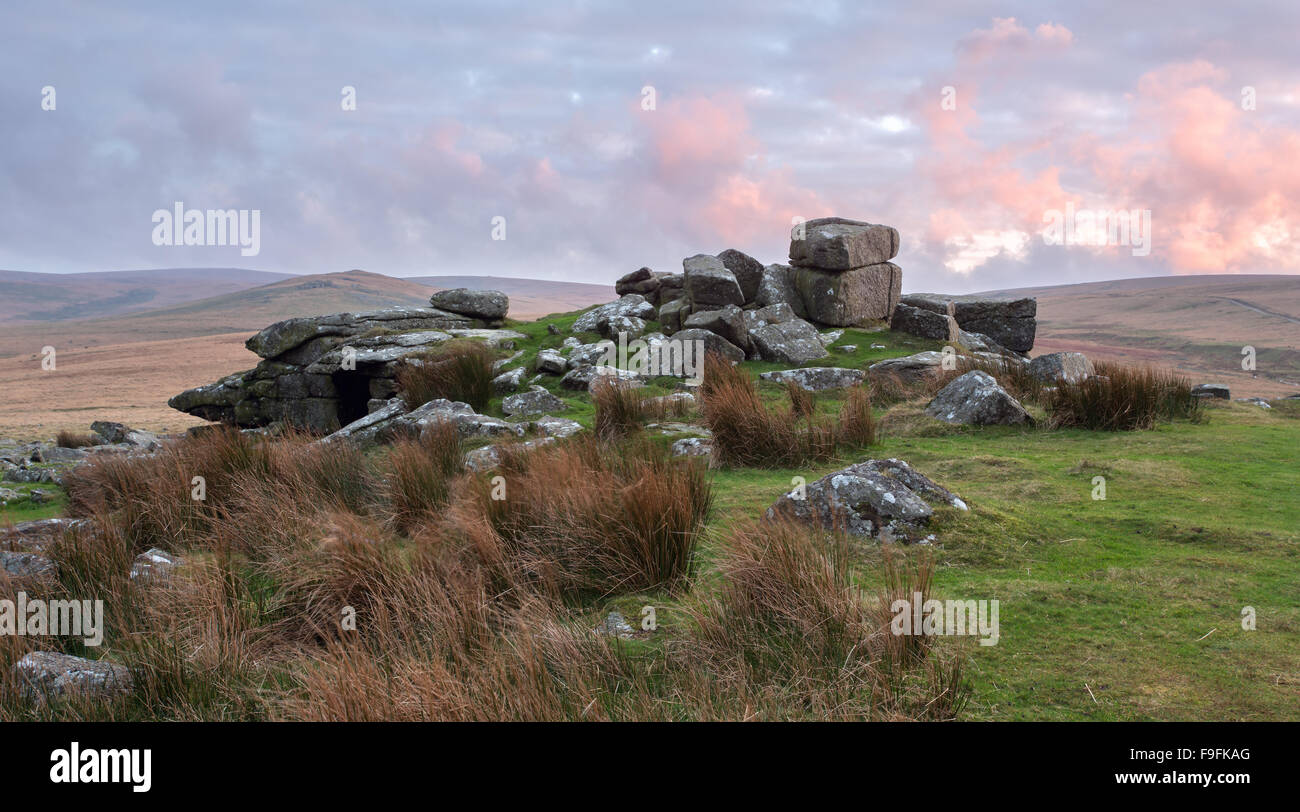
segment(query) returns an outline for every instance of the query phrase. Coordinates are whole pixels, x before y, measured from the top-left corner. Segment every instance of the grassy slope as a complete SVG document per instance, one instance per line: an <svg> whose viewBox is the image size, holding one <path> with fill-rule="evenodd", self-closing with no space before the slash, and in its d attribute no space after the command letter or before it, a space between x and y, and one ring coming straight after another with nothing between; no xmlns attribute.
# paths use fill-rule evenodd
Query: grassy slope
<svg viewBox="0 0 1300 812"><path fill-rule="evenodd" d="M880 445L861 457L901 457L969 501L972 512L943 511L938 519L936 598L999 599L1001 640L991 648L964 641L974 696L967 719L1300 719L1300 570L1296 548L1300 523L1300 402L1269 411L1231 402L1210 408L1208 423L1165 425L1151 432L1109 433L992 428L927 430L922 437L885 433ZM858 458L834 461L814 470L714 471L716 502L711 530L759 515L799 475L810 481ZM835 351L823 363L857 367L884 358L935 347L906 335L848 330L836 345L857 344L852 354ZM529 364L539 347L560 345L567 334L549 335L550 322L567 329L576 313L511 326L529 336L519 344ZM656 605L661 625L671 629L678 596L655 594L620 597L610 603L635 623L641 605ZM557 389L557 378L544 381L573 406L568 415L590 426L591 409L584 396ZM696 589L709 588L717 531L702 548ZM880 547L862 545L862 583L873 588ZM1239 612L1246 605L1258 610L1258 631L1242 631ZM1093 476L1107 477L1107 500L1092 500ZM0 522L36 517L0 512ZM839 408L834 398L821 397L823 410ZM755 373L780 365L749 363ZM778 397L777 387L762 384L765 395ZM499 414L500 398L488 410Z"/></svg>

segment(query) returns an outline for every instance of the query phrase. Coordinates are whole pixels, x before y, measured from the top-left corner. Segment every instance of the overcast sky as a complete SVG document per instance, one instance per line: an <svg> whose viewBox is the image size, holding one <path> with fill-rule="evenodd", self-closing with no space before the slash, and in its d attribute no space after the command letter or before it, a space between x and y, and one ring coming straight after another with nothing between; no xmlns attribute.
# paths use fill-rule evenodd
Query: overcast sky
<svg viewBox="0 0 1300 812"><path fill-rule="evenodd" d="M905 289L975 290L1174 273L1296 273L1300 222L1300 15L1295 2L1142 4L1010 3L715 2L311 3L224 0L218 4L30 2L6 6L0 47L0 269L59 272L160 267L234 266L311 273L360 268L393 275L484 274L605 282L640 266L679 271L683 256L735 247L768 262L784 260L792 218L840 215L899 227ZM153 213L179 201L188 208L260 210L260 254L244 258L237 247L155 247ZM1085 210L1150 210L1153 230L1148 254L1135 246L1046 245L1045 215L1068 205ZM493 240L494 217L505 217L505 240ZM347 86L355 88L356 110L342 110ZM54 88L55 110L42 109L46 86Z"/></svg>

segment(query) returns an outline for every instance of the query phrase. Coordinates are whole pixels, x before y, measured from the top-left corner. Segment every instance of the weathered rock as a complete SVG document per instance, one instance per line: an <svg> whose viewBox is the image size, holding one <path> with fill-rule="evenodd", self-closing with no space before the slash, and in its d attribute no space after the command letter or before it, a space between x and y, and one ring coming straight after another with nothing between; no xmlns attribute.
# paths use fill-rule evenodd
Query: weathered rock
<svg viewBox="0 0 1300 812"><path fill-rule="evenodd" d="M836 367L807 367L761 373L760 378L780 384L791 382L808 391L823 391L851 386L862 382L867 375L861 370Z"/></svg>
<svg viewBox="0 0 1300 812"><path fill-rule="evenodd" d="M533 386L529 391L509 396L504 399L501 409L508 415L514 416L523 415L538 415L550 412L567 410L568 406L565 402L541 386Z"/></svg>
<svg viewBox="0 0 1300 812"><path fill-rule="evenodd" d="M941 341L956 341L959 331L955 319L945 314L914 307L900 302L894 310L890 325L893 330L929 339Z"/></svg>
<svg viewBox="0 0 1300 812"><path fill-rule="evenodd" d="M965 502L898 459L864 461L829 474L805 486L802 494L796 489L780 497L765 513L765 520L790 520L828 531L837 531L859 536L880 536L893 540L913 540L923 534L936 506L950 506L967 511Z"/></svg>
<svg viewBox="0 0 1300 812"><path fill-rule="evenodd" d="M150 432L130 428L121 423L106 421L94 421L91 425L91 431L95 434L106 444L123 444L148 450L154 450L160 447L160 443L156 435ZM64 451L73 451L71 448Z"/></svg>
<svg viewBox="0 0 1300 812"><path fill-rule="evenodd" d="M601 333L611 340L618 340L621 335L625 341L632 341L642 336L648 328L647 322L639 317L623 315L619 315L611 318L606 322Z"/></svg>
<svg viewBox="0 0 1300 812"><path fill-rule="evenodd" d="M558 375L563 374L567 367L567 361L559 352L553 349L543 349L538 351L536 362L536 367L539 372Z"/></svg>
<svg viewBox="0 0 1300 812"><path fill-rule="evenodd" d="M693 311L732 304L739 306L745 304L745 298L735 276L717 257L701 254L683 259L685 290Z"/></svg>
<svg viewBox="0 0 1300 812"><path fill-rule="evenodd" d="M430 298L430 302L433 307L450 312L488 321L496 321L504 318L508 312L509 302L507 295L501 291L491 290L479 290L464 288L457 288L435 292Z"/></svg>
<svg viewBox="0 0 1300 812"><path fill-rule="evenodd" d="M27 579L53 577L57 572L57 565L47 557L36 553L0 551L0 570L9 577Z"/></svg>
<svg viewBox="0 0 1300 812"><path fill-rule="evenodd" d="M975 425L1005 425L1032 424L1033 420L1019 402L1002 388L993 377L979 370L973 370L958 377L944 387L926 407L926 414L948 423Z"/></svg>
<svg viewBox="0 0 1300 812"><path fill-rule="evenodd" d="M616 301L594 308L579 316L572 326L573 332L600 332L602 325L608 324L609 319L619 316L632 316L643 319L650 320L656 317L655 307L640 294L626 294Z"/></svg>
<svg viewBox="0 0 1300 812"><path fill-rule="evenodd" d="M23 501L27 499L26 493L12 489L0 487L0 505L6 505Z"/></svg>
<svg viewBox="0 0 1300 812"><path fill-rule="evenodd" d="M667 302L661 306L658 312L658 319L663 330L670 335L681 329L683 320L690 314L690 302L686 297L682 296Z"/></svg>
<svg viewBox="0 0 1300 812"><path fill-rule="evenodd" d="M780 323L766 323L750 328L750 339L757 353L765 360L791 364L802 364L829 355L821 341L817 330L808 322L798 318L794 318Z"/></svg>
<svg viewBox="0 0 1300 812"><path fill-rule="evenodd" d="M128 668L102 660L92 660L51 651L37 651L26 654L12 667L13 674L22 687L23 696L29 701L40 702L52 699L59 699L74 695L99 699L111 698L131 692L132 678Z"/></svg>
<svg viewBox="0 0 1300 812"><path fill-rule="evenodd" d="M1230 399L1230 391L1227 385L1207 383L1202 383L1192 387L1191 392L1194 397L1213 399Z"/></svg>
<svg viewBox="0 0 1300 812"><path fill-rule="evenodd" d="M713 442L711 438L689 437L673 441L670 451L672 456L692 456L711 457L713 450Z"/></svg>
<svg viewBox="0 0 1300 812"><path fill-rule="evenodd" d="M603 621L594 628L594 633L598 636L629 639L635 636L633 628L629 625L621 614L615 611L610 613Z"/></svg>
<svg viewBox="0 0 1300 812"><path fill-rule="evenodd" d="M294 318L275 323L260 331L246 342L247 348L263 358L280 360L305 366L330 349L343 343L348 337L356 336L378 329L399 331L408 330L438 330L452 328L471 328L477 326L471 318L435 308L394 307L375 311Z"/></svg>
<svg viewBox="0 0 1300 812"><path fill-rule="evenodd" d="M566 364L567 368L572 369L580 367L598 365L611 358L611 350L615 345L607 339L598 342L576 345L570 352Z"/></svg>
<svg viewBox="0 0 1300 812"><path fill-rule="evenodd" d="M883 360L868 367L868 375L872 380L886 376L893 376L905 383L912 383L938 377L942 372L943 354L937 351L925 351L911 355Z"/></svg>
<svg viewBox="0 0 1300 812"><path fill-rule="evenodd" d="M764 266L756 259L735 249L727 249L716 256L734 276L741 290L744 302L748 303L754 301L763 276Z"/></svg>
<svg viewBox="0 0 1300 812"><path fill-rule="evenodd" d="M50 518L20 522L8 528L0 527L0 549L16 552L35 552L44 555L53 544L69 533L93 532L94 526L88 519Z"/></svg>
<svg viewBox="0 0 1300 812"><path fill-rule="evenodd" d="M464 464L467 469L474 472L480 473L497 468L501 463L501 455L503 446L499 444L493 444L469 451L465 455ZM513 443L508 446L510 452L529 451L555 442L555 438L550 436L519 443Z"/></svg>
<svg viewBox="0 0 1300 812"><path fill-rule="evenodd" d="M823 345L823 346L828 347L843 336L844 330L834 330L819 334L819 339Z"/></svg>
<svg viewBox="0 0 1300 812"><path fill-rule="evenodd" d="M773 306L783 304L787 305L798 318L807 318L807 313L802 298L795 284L792 266L780 264L772 264L764 267L760 283L754 298L755 303L763 307Z"/></svg>
<svg viewBox="0 0 1300 812"><path fill-rule="evenodd" d="M148 550L135 558L129 576L133 580L144 582L165 580L172 570L181 565L182 559L156 547Z"/></svg>
<svg viewBox="0 0 1300 812"><path fill-rule="evenodd" d="M533 428L542 435L561 439L572 436L583 430L582 425L574 420L546 415L540 418L532 423Z"/></svg>
<svg viewBox="0 0 1300 812"><path fill-rule="evenodd" d="M321 442L334 442L342 440L349 440L362 445L380 442L386 431L392 429L397 419L409 412L405 403L399 396L389 399L386 405L322 438Z"/></svg>
<svg viewBox="0 0 1300 812"><path fill-rule="evenodd" d="M745 360L746 356L745 351L716 333L707 330L696 328L687 328L674 333L673 340L682 342L691 341L702 341L705 354L712 353L719 354L728 361L735 363Z"/></svg>
<svg viewBox="0 0 1300 812"><path fill-rule="evenodd" d="M792 265L843 271L886 262L897 255L899 248L899 232L892 227L835 217L813 219L792 228L789 254Z"/></svg>
<svg viewBox="0 0 1300 812"><path fill-rule="evenodd" d="M740 308L734 305L727 305L721 308L694 313L686 318L682 325L685 330L702 329L715 333L742 350L747 350L749 343L748 331L743 313Z"/></svg>
<svg viewBox="0 0 1300 812"><path fill-rule="evenodd" d="M887 320L892 316L900 296L902 272L898 266L887 262L841 271L830 271L808 267L794 267L791 276L793 284L803 302L806 318L819 323L836 326L852 326L868 320Z"/></svg>
<svg viewBox="0 0 1300 812"><path fill-rule="evenodd" d="M1258 397L1251 397L1249 398L1240 398L1234 399L1238 402L1246 403L1258 406L1266 410L1271 410L1272 406L1266 399Z"/></svg>
<svg viewBox="0 0 1300 812"><path fill-rule="evenodd" d="M1030 373L1039 380L1048 383L1079 383L1096 373L1092 363L1084 354L1076 352L1059 352L1038 356L1030 362L1028 368Z"/></svg>
<svg viewBox="0 0 1300 812"><path fill-rule="evenodd" d="M1006 300L975 296L951 296L932 294L910 294L899 299L903 304L953 316L961 329L985 335L1004 347L1019 352L1027 352L1032 348L1036 330L1036 300L1032 298Z"/></svg>
<svg viewBox="0 0 1300 812"><path fill-rule="evenodd" d="M640 382L641 376L632 371L620 369L610 365L589 365L578 367L570 370L561 378L560 385L567 389L582 391L590 391L592 387L602 376L622 381L634 383Z"/></svg>
<svg viewBox="0 0 1300 812"><path fill-rule="evenodd" d="M493 378L492 383L493 389L496 394L505 394L517 391L522 384L527 371L527 367L517 367L517 368L507 371ZM563 364L563 359L561 358L559 363Z"/></svg>

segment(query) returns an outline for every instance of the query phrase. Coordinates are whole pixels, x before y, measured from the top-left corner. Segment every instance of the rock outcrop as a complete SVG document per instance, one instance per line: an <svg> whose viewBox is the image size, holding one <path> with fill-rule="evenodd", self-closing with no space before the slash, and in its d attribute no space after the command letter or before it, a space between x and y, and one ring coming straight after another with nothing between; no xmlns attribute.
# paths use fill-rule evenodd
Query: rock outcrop
<svg viewBox="0 0 1300 812"><path fill-rule="evenodd" d="M790 241L791 281L801 300L807 318L818 323L836 326L852 326L868 320L887 320L891 318L900 296L902 274L900 268L889 261L897 255L900 235L893 227L834 217L812 220L792 228Z"/></svg>
<svg viewBox="0 0 1300 812"><path fill-rule="evenodd" d="M318 432L328 432L368 415L371 401L390 399L396 392L395 377L399 362L455 338L477 339L504 349L526 336L515 331L484 328L485 320L443 309L396 307L375 311L289 319L266 327L247 341L248 348L265 359L254 368L178 394L168 401L171 407L205 419L247 428L283 423ZM499 292L443 291L453 306L485 312L503 311Z"/></svg>
<svg viewBox="0 0 1300 812"><path fill-rule="evenodd" d="M1044 383L1079 383L1096 373L1092 363L1084 354L1076 352L1059 352L1039 356L1033 359L1028 366L1029 372Z"/></svg>
<svg viewBox="0 0 1300 812"><path fill-rule="evenodd" d="M61 699L72 695L101 699L108 699L128 693L132 687L132 676L126 667L101 660L92 660L51 651L38 651L26 654L14 664L12 671L26 699L38 703L53 699Z"/></svg>
<svg viewBox="0 0 1300 812"><path fill-rule="evenodd" d="M479 290L464 288L458 288L435 292L430 298L432 307L473 318L488 321L498 321L505 318L508 311L509 301L505 293L493 290Z"/></svg>
<svg viewBox="0 0 1300 812"><path fill-rule="evenodd" d="M866 376L862 370L836 367L806 367L761 373L759 378L781 384L791 382L808 391L823 391L852 386L862 382Z"/></svg>

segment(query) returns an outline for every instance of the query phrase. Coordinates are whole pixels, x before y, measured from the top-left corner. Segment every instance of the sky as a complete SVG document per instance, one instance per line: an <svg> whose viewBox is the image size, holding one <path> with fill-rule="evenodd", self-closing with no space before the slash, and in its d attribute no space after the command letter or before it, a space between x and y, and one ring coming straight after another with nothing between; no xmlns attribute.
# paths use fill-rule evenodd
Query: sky
<svg viewBox="0 0 1300 812"><path fill-rule="evenodd" d="M682 257L737 247L766 263L785 261L792 222L833 214L898 227L904 289L960 292L1169 274L1298 272L1300 227L1300 60L1294 58L1300 3L1013 3L719 2L373 2L69 3L7 4L0 46L0 269L47 272L218 266L313 274L357 268L393 275L478 274L606 283L642 266L680 272ZM157 245L155 211L183 209L258 211L259 251L246 257L237 245ZM1087 219L1127 212L1146 229L1088 231Z"/></svg>

